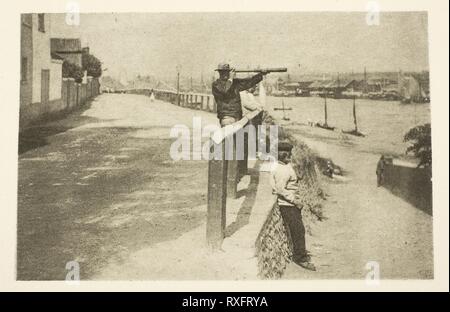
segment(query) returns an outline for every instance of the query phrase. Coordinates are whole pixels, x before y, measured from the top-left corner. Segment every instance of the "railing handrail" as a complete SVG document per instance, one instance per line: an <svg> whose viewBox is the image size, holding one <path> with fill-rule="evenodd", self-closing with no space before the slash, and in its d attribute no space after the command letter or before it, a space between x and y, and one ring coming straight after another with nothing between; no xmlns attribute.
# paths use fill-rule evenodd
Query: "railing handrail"
<svg viewBox="0 0 450 312"><path fill-rule="evenodd" d="M182 91L184 92L180 92L180 94L187 94L191 95L204 96L214 96L210 93L199 93L188 91Z"/></svg>
<svg viewBox="0 0 450 312"><path fill-rule="evenodd" d="M222 128L216 130L211 136L211 139L215 142L213 143L219 144L228 137L233 135L246 126L250 121L263 112L263 110L259 108L255 110L250 112L243 117L243 118L236 122L232 124L226 126Z"/></svg>
<svg viewBox="0 0 450 312"><path fill-rule="evenodd" d="M187 91L180 91L179 93L175 90L158 89L146 88L137 88L135 89L129 89L129 91L136 90L143 90L150 91L152 90L156 92L161 92L173 94L175 95L180 94L185 94L201 96L214 96L210 93L202 93Z"/></svg>

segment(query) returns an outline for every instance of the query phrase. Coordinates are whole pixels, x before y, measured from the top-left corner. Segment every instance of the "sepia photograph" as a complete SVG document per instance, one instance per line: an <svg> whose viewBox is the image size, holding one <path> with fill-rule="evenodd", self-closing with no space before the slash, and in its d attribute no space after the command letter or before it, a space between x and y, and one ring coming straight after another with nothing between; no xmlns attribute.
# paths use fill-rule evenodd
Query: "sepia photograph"
<svg viewBox="0 0 450 312"><path fill-rule="evenodd" d="M65 13L31 11L16 16L20 27L20 93L18 141L16 281L175 281L358 280L372 285L384 280L435 280L433 222L434 216L431 105L439 105L430 90L429 15L427 11L380 11L375 2L364 11L307 11L159 12L82 12L76 2L72 2Z"/></svg>

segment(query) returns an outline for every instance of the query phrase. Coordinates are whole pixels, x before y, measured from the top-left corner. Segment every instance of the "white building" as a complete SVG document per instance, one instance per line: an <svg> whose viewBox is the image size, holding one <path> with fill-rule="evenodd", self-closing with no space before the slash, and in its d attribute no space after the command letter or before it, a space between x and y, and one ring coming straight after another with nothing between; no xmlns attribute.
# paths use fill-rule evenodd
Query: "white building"
<svg viewBox="0 0 450 312"><path fill-rule="evenodd" d="M52 57L50 47L50 31L51 23L49 14L33 14L21 14L21 70L20 93L20 129L22 129L34 121L38 120L54 112L60 111L64 109L61 98L62 76L62 66L63 60L56 56Z"/></svg>

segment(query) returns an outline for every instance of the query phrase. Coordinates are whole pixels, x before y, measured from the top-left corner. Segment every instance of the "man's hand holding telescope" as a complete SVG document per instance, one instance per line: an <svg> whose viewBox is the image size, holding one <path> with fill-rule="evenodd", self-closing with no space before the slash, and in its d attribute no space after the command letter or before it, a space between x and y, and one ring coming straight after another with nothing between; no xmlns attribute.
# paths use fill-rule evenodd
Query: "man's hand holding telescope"
<svg viewBox="0 0 450 312"><path fill-rule="evenodd" d="M234 123L242 118L242 111L240 93L242 91L247 90L257 85L259 82L263 80L263 76L272 72L287 72L287 68L269 68L247 69L239 69L231 68L229 64L225 63L220 63L216 70L219 74L219 78L212 83L212 90L217 106L217 115L222 127ZM245 78L235 78L235 73L246 73L252 72L257 74L253 76Z"/></svg>
<svg viewBox="0 0 450 312"><path fill-rule="evenodd" d="M275 72L287 72L287 68L268 68L248 69L241 69L231 68L230 71L231 72L230 77L235 78L235 74L238 73L259 73L263 75L264 76L270 73Z"/></svg>

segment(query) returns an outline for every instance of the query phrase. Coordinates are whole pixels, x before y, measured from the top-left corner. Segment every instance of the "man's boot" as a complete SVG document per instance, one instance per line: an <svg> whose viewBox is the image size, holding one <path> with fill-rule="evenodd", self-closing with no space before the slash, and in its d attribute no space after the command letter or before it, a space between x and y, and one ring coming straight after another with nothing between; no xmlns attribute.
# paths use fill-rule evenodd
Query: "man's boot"
<svg viewBox="0 0 450 312"><path fill-rule="evenodd" d="M312 271L316 271L316 268L314 264L308 261L304 261L302 262L294 262L298 265L305 269Z"/></svg>

